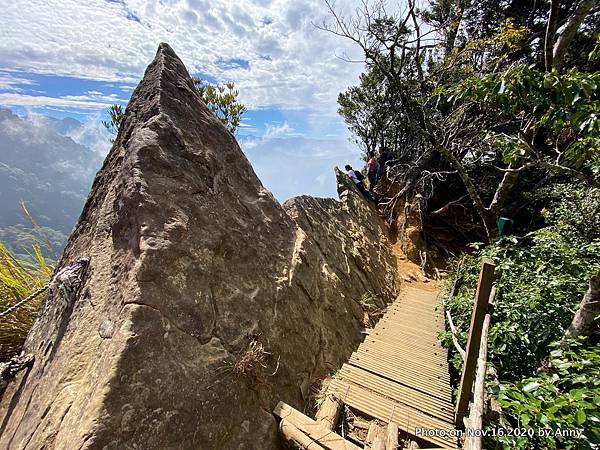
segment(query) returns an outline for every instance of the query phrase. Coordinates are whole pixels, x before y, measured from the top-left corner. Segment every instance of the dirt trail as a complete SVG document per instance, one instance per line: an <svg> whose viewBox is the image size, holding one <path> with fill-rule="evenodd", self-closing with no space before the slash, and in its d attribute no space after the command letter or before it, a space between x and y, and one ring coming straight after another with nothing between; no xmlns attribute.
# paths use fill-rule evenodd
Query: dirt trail
<svg viewBox="0 0 600 450"><path fill-rule="evenodd" d="M437 291L440 287L438 281L429 278L424 275L420 266L417 264L409 260L402 250L401 241L397 240L392 246L392 252L396 258L397 262L399 286L399 291L407 287L407 285L428 291Z"/></svg>

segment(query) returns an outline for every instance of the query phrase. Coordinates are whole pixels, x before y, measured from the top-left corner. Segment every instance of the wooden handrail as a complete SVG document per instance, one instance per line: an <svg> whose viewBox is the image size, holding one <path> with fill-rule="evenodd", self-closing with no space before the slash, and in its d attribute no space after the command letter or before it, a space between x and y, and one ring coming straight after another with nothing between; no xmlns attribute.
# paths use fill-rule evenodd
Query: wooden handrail
<svg viewBox="0 0 600 450"><path fill-rule="evenodd" d="M457 400L455 414L455 424L458 429L464 429L464 421L472 395L473 382L475 377L475 371L479 354L484 321L488 310L488 306L493 283L495 266L494 262L488 259L483 259L475 298L465 356Z"/></svg>
<svg viewBox="0 0 600 450"><path fill-rule="evenodd" d="M480 431L483 427L483 419L485 400L485 381L487 370L487 361L488 335L493 307L493 300L495 296L495 287L493 287L490 296L490 301L488 311L485 316L482 329L479 353L477 364L477 371L473 393L473 401L468 419L465 419L465 426L467 430L466 436L463 448L465 450L481 450L483 445L483 436Z"/></svg>

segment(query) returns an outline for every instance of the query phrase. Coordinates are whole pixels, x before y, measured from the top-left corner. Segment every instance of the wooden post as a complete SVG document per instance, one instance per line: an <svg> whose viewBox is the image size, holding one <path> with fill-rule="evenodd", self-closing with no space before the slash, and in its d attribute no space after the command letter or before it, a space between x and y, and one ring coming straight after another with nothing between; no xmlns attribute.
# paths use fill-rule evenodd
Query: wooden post
<svg viewBox="0 0 600 450"><path fill-rule="evenodd" d="M481 430L483 426L483 418L485 402L485 380L487 372L486 368L487 360L487 344L489 328L491 320L491 312L493 305L490 303L490 310L485 316L484 322L482 327L481 342L477 364L477 371L474 389L474 396L468 420L465 424L466 427L475 431L467 435L464 446L464 450L482 450L483 442L483 436L474 430ZM490 298L494 298L495 289L494 287Z"/></svg>
<svg viewBox="0 0 600 450"><path fill-rule="evenodd" d="M321 447L327 450L361 450L361 448L336 433L332 430L327 429L322 423L317 422L290 406L283 402L279 402L273 411L273 414L281 419L285 422L281 431L284 437L291 436L293 440L298 440L303 439L290 425L296 428L311 439Z"/></svg>
<svg viewBox="0 0 600 450"><path fill-rule="evenodd" d="M312 439L305 434L295 426L286 420L282 418L279 428L280 432L286 441L293 443L296 446L301 449L320 450L324 450L324 447L321 446Z"/></svg>
<svg viewBox="0 0 600 450"><path fill-rule="evenodd" d="M387 428L379 424L375 421L372 421L366 439L366 443L369 449L374 450L386 450L386 444Z"/></svg>
<svg viewBox="0 0 600 450"><path fill-rule="evenodd" d="M326 427L331 430L335 429L339 418L342 407L342 402L332 394L328 394L323 401L317 412L315 417L316 421L322 423Z"/></svg>
<svg viewBox="0 0 600 450"><path fill-rule="evenodd" d="M396 450L400 449L398 436L399 432L398 426L395 422L390 422L387 427L386 445L385 448L387 450Z"/></svg>
<svg viewBox="0 0 600 450"><path fill-rule="evenodd" d="M482 328L485 316L487 312L494 276L495 263L488 259L484 259L482 263L471 321L469 334L467 343L465 359L462 372L455 412L455 424L457 428L464 429L463 420L466 414L472 394L472 390L480 344L481 340Z"/></svg>

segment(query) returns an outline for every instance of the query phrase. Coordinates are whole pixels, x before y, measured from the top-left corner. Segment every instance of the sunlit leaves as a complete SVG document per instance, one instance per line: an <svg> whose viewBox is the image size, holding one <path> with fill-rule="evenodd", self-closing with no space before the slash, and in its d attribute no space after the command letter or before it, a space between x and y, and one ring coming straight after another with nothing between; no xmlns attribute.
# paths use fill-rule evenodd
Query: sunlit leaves
<svg viewBox="0 0 600 450"><path fill-rule="evenodd" d="M239 102L238 98L239 94L233 82L229 82L221 85L217 85L209 83L197 78L193 78L194 86L204 102L213 113L227 128L234 135L239 126L243 115L247 110L246 106ZM125 111L123 107L117 104L113 104L108 110L110 121L102 121L103 126L113 135L116 135L125 116Z"/></svg>
<svg viewBox="0 0 600 450"><path fill-rule="evenodd" d="M239 92L235 89L235 85L232 81L224 84L212 84L194 77L193 81L198 93L207 106L215 115L227 128L231 133L235 133L240 124L241 118L247 110L246 106L238 101Z"/></svg>
<svg viewBox="0 0 600 450"><path fill-rule="evenodd" d="M33 245L33 252L29 256L28 260L21 259L7 248L4 243L0 242L0 311L4 311L48 283L54 269L45 259L38 243ZM13 313L0 319L0 327L2 331L0 335L0 360L5 360L19 352L26 337L36 317L41 300L41 296L26 303Z"/></svg>
<svg viewBox="0 0 600 450"><path fill-rule="evenodd" d="M503 384L495 387L493 394L497 396L502 412L498 425L506 428L529 427L534 429L535 433L524 442L513 436L503 436L498 439L505 449L553 448L566 448L591 449L600 439L600 348L589 344L584 340L574 340L567 343L554 343L544 374L526 379L520 382ZM571 432L565 434L562 430Z"/></svg>
<svg viewBox="0 0 600 450"><path fill-rule="evenodd" d="M110 120L108 121L102 121L102 125L113 135L116 135L118 131L125 114L125 110L120 104L114 104L108 108L108 112ZM112 141L115 139L111 139L111 143Z"/></svg>
<svg viewBox="0 0 600 450"><path fill-rule="evenodd" d="M545 197L548 207L542 212L548 225L521 238L505 238L470 256L465 255L450 263L451 281L458 275L464 280L458 294L445 304L459 330L461 345L466 343L481 256L492 258L496 263L496 296L488 342L489 361L496 369L503 384L490 386L490 392L502 405L502 414L498 422L488 424L489 429L530 427L550 433L531 437L496 436L496 441L503 449L558 448L592 448L589 443L600 441L600 372L600 349L589 343L574 341L567 347L551 343L561 340L588 285L589 276L600 269L600 193L597 189L566 183L542 188L532 199ZM584 430L582 439L556 434L559 429ZM454 352L451 360L459 367L462 362ZM538 367L545 367L543 375L535 375Z"/></svg>
<svg viewBox="0 0 600 450"><path fill-rule="evenodd" d="M494 135L494 145L501 151L506 162L514 162L532 157L547 158L578 168L585 166L595 172L600 164L600 73L586 73L573 69L563 74L542 72L520 64L504 72L492 73L480 78L472 77L452 86L440 89L435 103L444 102L455 107L464 102L476 102L484 113L499 122L521 121L522 133ZM533 137L540 133L545 139L541 142L532 143Z"/></svg>

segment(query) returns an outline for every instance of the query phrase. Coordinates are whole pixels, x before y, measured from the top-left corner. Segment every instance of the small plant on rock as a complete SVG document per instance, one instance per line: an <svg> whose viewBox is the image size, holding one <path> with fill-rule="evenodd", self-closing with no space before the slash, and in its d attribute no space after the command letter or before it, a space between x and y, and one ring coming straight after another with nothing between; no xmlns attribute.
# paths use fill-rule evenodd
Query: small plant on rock
<svg viewBox="0 0 600 450"><path fill-rule="evenodd" d="M233 365L232 368L233 373L240 375L252 375L256 376L261 374L263 370L267 368L266 363L270 353L265 350L263 344L256 339L252 339L249 344L247 349L243 351Z"/></svg>

